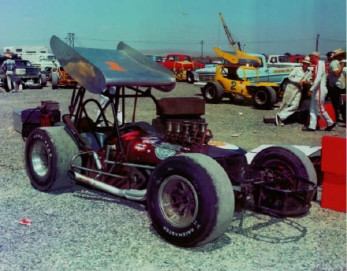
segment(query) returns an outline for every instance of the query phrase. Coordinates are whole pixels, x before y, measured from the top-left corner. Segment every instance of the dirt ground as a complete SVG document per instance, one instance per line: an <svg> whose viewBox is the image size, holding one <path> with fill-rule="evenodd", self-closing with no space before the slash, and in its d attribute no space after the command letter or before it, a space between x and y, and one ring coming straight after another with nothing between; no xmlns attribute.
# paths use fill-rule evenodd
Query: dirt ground
<svg viewBox="0 0 347 271"><path fill-rule="evenodd" d="M0 134L1 138L0 159L0 270L172 270L346 270L346 214L323 208L315 200L308 214L300 217L276 218L244 209L235 211L233 220L225 233L218 239L201 247L182 249L165 242L155 231L143 205L113 196L84 186L76 185L72 190L61 193L42 193L32 187L25 169L24 155L25 145L20 134L13 129L13 111L37 107L44 101L58 101L62 115L67 113L72 91L71 89L52 90L50 86L43 89L27 89L17 94L10 93L0 90ZM268 111L254 109L250 106L233 105L227 99L220 104L207 104L205 117L214 139L229 142L249 150L263 144L294 145L316 146L321 144L322 137L326 135L345 137L346 127L339 126L328 132L301 132L301 124L297 123L281 127L263 123L263 117L274 117L277 107ZM178 83L176 88L168 94L153 90L154 95L158 98L173 96L202 97L199 89L186 83ZM136 121L150 121L157 116L151 100L144 101L139 101ZM17 223L25 217L33 221L30 227ZM89 98L98 98L98 95L87 93ZM130 106L125 117L129 121Z"/></svg>

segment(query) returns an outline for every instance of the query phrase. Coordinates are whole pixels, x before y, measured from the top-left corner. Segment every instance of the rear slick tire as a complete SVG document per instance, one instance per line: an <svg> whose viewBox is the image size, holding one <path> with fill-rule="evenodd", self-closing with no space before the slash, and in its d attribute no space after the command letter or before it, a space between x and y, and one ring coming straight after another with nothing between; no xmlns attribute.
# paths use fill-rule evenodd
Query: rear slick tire
<svg viewBox="0 0 347 271"><path fill-rule="evenodd" d="M281 171L281 173L288 177L292 176L296 176L307 180L317 185L317 175L314 167L312 163L308 157L300 150L292 146L273 146L262 150L255 156L251 163L251 168L256 167L274 168L277 170ZM254 170L252 174L251 178L258 178L261 172Z"/></svg>
<svg viewBox="0 0 347 271"><path fill-rule="evenodd" d="M51 79L52 89L57 89L58 87L59 74L55 72L52 72L51 75Z"/></svg>
<svg viewBox="0 0 347 271"><path fill-rule="evenodd" d="M167 241L175 245L182 247L192 247L205 244L220 237L227 229L231 222L234 211L234 193L230 180L222 167L213 159L205 155L194 153L170 157L161 162L152 173L149 182L147 190L147 201L148 211L154 227L161 236Z"/></svg>
<svg viewBox="0 0 347 271"><path fill-rule="evenodd" d="M31 182L32 186L38 190L43 191L50 191L60 189L70 188L74 185L74 181L68 176L68 171L70 168L70 161L72 160L73 156L78 154L78 148L77 144L65 126L57 126L55 127L44 127L38 128L32 131L26 141L25 154L25 158L26 170Z"/></svg>

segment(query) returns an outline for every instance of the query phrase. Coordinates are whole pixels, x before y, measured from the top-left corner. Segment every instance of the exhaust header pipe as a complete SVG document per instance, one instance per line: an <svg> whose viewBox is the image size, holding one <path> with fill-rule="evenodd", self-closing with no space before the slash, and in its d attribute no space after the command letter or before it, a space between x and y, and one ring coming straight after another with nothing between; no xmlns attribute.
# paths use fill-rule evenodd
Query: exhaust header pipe
<svg viewBox="0 0 347 271"><path fill-rule="evenodd" d="M69 174L70 178L75 179L75 180L86 184L95 188L99 190L101 190L119 197L122 197L131 200L140 201L144 201L146 198L146 194L147 190L146 189L142 190L128 189L120 189L110 185L104 183L76 172L70 170L68 174Z"/></svg>

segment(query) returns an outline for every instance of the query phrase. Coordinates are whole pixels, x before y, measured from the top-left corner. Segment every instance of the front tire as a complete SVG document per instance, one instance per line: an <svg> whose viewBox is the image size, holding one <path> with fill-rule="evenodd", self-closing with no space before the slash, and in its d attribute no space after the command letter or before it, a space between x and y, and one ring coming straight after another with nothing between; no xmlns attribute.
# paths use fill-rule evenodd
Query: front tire
<svg viewBox="0 0 347 271"><path fill-rule="evenodd" d="M42 74L41 73L39 82L41 87L46 87L47 85L47 79L46 74Z"/></svg>
<svg viewBox="0 0 347 271"><path fill-rule="evenodd" d="M10 90L8 86L7 78L5 77L4 81L4 85L3 85L6 92L10 92ZM12 81L12 90L14 88L13 83Z"/></svg>
<svg viewBox="0 0 347 271"><path fill-rule="evenodd" d="M224 90L222 86L220 84L216 83L207 83L205 87L202 90L203 94L202 92L204 98L207 103L216 103L214 104L220 103L223 98Z"/></svg>
<svg viewBox="0 0 347 271"><path fill-rule="evenodd" d="M26 171L33 187L41 191L49 191L59 189L69 188L73 186L74 182L67 174L70 167L70 162L74 155L78 155L78 148L77 144L64 125L55 127L44 127L38 128L32 131L26 141L25 156Z"/></svg>
<svg viewBox="0 0 347 271"><path fill-rule="evenodd" d="M271 109L274 104L275 104L276 100L276 93L274 89L270 87L257 87L254 91L252 99L254 107L260 109Z"/></svg>
<svg viewBox="0 0 347 271"><path fill-rule="evenodd" d="M187 72L187 83L192 84L194 83L194 74L191 72Z"/></svg>
<svg viewBox="0 0 347 271"><path fill-rule="evenodd" d="M230 224L234 213L234 195L231 183L223 168L213 159L205 155L195 153L175 156L168 158L160 163L156 168L151 175L147 191L147 200L148 210L154 227L163 238L172 244L183 247L190 247L202 245L211 241L221 236L226 230Z"/></svg>

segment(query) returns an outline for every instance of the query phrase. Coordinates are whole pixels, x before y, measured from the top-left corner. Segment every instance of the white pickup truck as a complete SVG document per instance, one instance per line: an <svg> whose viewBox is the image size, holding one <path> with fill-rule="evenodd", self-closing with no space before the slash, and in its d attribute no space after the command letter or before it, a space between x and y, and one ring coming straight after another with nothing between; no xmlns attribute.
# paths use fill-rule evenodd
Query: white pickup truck
<svg viewBox="0 0 347 271"><path fill-rule="evenodd" d="M40 68L41 72L45 72L50 69L53 68L57 67L57 65L60 66L60 65L54 54L50 54L46 53L48 54L42 54L38 60L32 63L33 65L34 66Z"/></svg>
<svg viewBox="0 0 347 271"><path fill-rule="evenodd" d="M261 64L256 66L258 73L258 81L257 79L257 75L256 71L252 70L247 70L246 76L248 81L271 82L279 85L283 91L288 81L288 77L291 72L295 66L302 64L298 63L291 63L297 65L286 65L288 66L282 64L277 66L273 64L268 66L265 56L261 54L248 54L254 56L261 59ZM205 68L196 70L194 74L194 86L201 88L205 86L207 82L210 82L214 81L215 71L216 73L216 67L212 67L210 68ZM237 72L239 77L243 77L243 70L239 69Z"/></svg>

